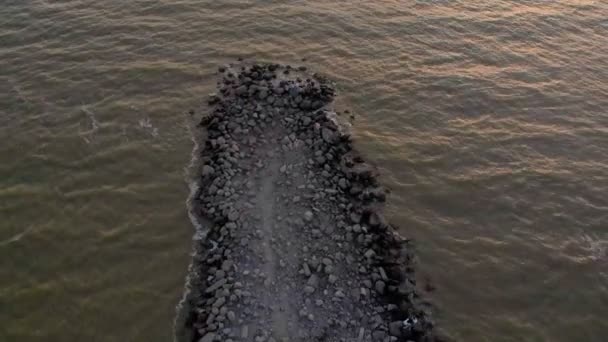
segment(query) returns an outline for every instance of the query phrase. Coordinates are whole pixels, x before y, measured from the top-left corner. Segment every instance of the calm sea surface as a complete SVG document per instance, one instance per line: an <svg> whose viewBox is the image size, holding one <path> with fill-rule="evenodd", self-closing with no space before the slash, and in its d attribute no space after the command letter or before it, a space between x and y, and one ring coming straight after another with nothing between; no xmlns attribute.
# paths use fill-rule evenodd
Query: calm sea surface
<svg viewBox="0 0 608 342"><path fill-rule="evenodd" d="M382 170L384 182L392 189L390 215L404 235L416 239L421 283L431 282L437 290L428 294L441 329L461 341L607 341L608 326L608 1L576 0L277 1L111 0L3 0L0 9L0 341L171 341L175 307L182 294L194 230L185 212L192 145L188 109L199 109L205 95L213 90L217 65L242 57L296 64L305 56L307 65L335 80L340 92L338 108L355 112L357 145Z"/></svg>

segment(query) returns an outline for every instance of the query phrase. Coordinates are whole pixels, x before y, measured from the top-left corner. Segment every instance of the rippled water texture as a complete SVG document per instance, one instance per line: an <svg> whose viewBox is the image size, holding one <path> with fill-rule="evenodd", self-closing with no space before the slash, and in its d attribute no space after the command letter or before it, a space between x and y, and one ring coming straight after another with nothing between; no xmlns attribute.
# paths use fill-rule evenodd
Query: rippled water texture
<svg viewBox="0 0 608 342"><path fill-rule="evenodd" d="M197 107L214 85L216 65L241 57L296 63L302 57L308 58L307 64L336 80L341 93L339 106L357 113L355 129L359 147L380 166L385 181L392 189L391 216L405 235L416 238L422 283L431 281L438 290L430 294L440 326L451 336L468 341L606 341L608 325L608 4L604 1L446 1L116 1L3 0L0 15L0 341L169 341L189 259L193 230L185 210L187 167L191 149L188 109Z"/></svg>

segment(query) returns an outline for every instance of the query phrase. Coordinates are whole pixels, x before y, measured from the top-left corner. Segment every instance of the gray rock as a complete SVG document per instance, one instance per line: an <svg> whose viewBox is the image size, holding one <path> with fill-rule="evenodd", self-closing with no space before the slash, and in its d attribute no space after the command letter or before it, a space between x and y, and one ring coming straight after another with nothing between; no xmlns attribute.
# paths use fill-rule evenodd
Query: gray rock
<svg viewBox="0 0 608 342"><path fill-rule="evenodd" d="M222 267L221 265L222 270L226 272L230 271L233 265L233 261L231 260L226 260L222 263Z"/></svg>
<svg viewBox="0 0 608 342"><path fill-rule="evenodd" d="M261 88L259 93L258 95L261 100L267 99L265 98L268 97L268 89L264 88Z"/></svg>
<svg viewBox="0 0 608 342"><path fill-rule="evenodd" d="M239 217L239 215L237 211L233 210L229 212L228 216L228 220L233 222L237 220Z"/></svg>
<svg viewBox="0 0 608 342"><path fill-rule="evenodd" d="M314 274L310 276L307 282L307 284L315 288L318 287L319 281L319 277L316 275Z"/></svg>
<svg viewBox="0 0 608 342"><path fill-rule="evenodd" d="M212 332L210 332L206 334L197 342L213 342L216 336L216 334Z"/></svg>
<svg viewBox="0 0 608 342"><path fill-rule="evenodd" d="M311 275L311 271L307 263L304 263L303 265L303 269L304 273L306 276L310 276Z"/></svg>
<svg viewBox="0 0 608 342"><path fill-rule="evenodd" d="M202 169L202 175L205 177L212 175L215 171L213 167L209 165L204 165Z"/></svg>
<svg viewBox="0 0 608 342"><path fill-rule="evenodd" d="M307 99L304 99L300 104L300 108L307 110L311 108L311 101Z"/></svg>
<svg viewBox="0 0 608 342"><path fill-rule="evenodd" d="M375 227L379 227L384 226L386 225L386 221L384 217L380 214L376 212L373 212L370 216L369 218L369 222L370 226Z"/></svg>
<svg viewBox="0 0 608 342"><path fill-rule="evenodd" d="M335 140L335 132L329 129L324 127L323 129L322 127L321 133L323 140L328 143L333 143Z"/></svg>
<svg viewBox="0 0 608 342"><path fill-rule="evenodd" d="M383 267L379 267L378 270L382 279L386 281L388 280L388 277Z"/></svg>
<svg viewBox="0 0 608 342"><path fill-rule="evenodd" d="M221 307L225 304L226 300L225 297L219 297L212 305L212 307L216 308L220 308Z"/></svg>
<svg viewBox="0 0 608 342"><path fill-rule="evenodd" d="M379 330L377 330L372 333L372 337L373 341L384 341L384 340L386 337L386 332Z"/></svg>
<svg viewBox="0 0 608 342"><path fill-rule="evenodd" d="M385 292L386 284L381 280L377 280L375 284L375 290L381 295L383 295Z"/></svg>
<svg viewBox="0 0 608 342"><path fill-rule="evenodd" d="M235 92L237 93L235 94L239 96L243 96L247 94L248 94L248 89L246 85L241 85L243 86L238 87Z"/></svg>
<svg viewBox="0 0 608 342"><path fill-rule="evenodd" d="M363 342L365 335L365 328L361 327L359 330L358 338L358 342Z"/></svg>
<svg viewBox="0 0 608 342"><path fill-rule="evenodd" d="M369 259L373 258L376 254L374 250L373 249L369 249L364 253L365 257Z"/></svg>
<svg viewBox="0 0 608 342"><path fill-rule="evenodd" d="M306 211L304 215L304 219L306 222L310 222L312 221L314 216L312 212L310 211Z"/></svg>
<svg viewBox="0 0 608 342"><path fill-rule="evenodd" d="M227 279L223 279L216 281L216 282L205 290L206 293L212 293L214 292L225 284L227 283Z"/></svg>
<svg viewBox="0 0 608 342"><path fill-rule="evenodd" d="M402 336L402 332L403 322L401 321L394 321L389 324L389 332L391 336L400 337Z"/></svg>
<svg viewBox="0 0 608 342"><path fill-rule="evenodd" d="M298 96L300 92L300 91L299 87L293 87L289 89L289 93L290 97L294 98Z"/></svg>

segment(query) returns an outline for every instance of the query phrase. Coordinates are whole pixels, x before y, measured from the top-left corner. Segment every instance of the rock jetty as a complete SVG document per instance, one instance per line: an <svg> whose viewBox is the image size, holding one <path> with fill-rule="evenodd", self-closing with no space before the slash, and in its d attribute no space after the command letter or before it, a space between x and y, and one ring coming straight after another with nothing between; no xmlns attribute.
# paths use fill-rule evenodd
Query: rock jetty
<svg viewBox="0 0 608 342"><path fill-rule="evenodd" d="M333 85L320 75L305 76L306 69L274 64L239 64L219 68L218 92L209 96L210 114L204 117L200 125L206 134L200 154L200 188L194 199L193 212L208 226L203 238L198 239L192 269L186 328L194 342L236 341L440 341L433 335L433 323L421 306L416 292L409 244L386 221L382 213L387 192L377 183L375 167L365 162L353 148L350 137L329 107L335 96Z"/></svg>

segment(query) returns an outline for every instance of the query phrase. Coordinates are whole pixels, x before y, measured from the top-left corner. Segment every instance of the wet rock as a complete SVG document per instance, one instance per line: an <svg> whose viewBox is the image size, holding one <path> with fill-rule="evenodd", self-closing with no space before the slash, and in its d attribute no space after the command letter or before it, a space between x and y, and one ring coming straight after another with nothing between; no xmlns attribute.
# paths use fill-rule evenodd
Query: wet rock
<svg viewBox="0 0 608 342"><path fill-rule="evenodd" d="M388 226L383 216L376 212L374 212L370 214L369 221L370 226L376 228Z"/></svg>
<svg viewBox="0 0 608 342"><path fill-rule="evenodd" d="M209 95L207 103L211 106L216 104L220 102L221 101L220 97L214 93ZM194 114L194 112L190 113L193 114Z"/></svg>
<svg viewBox="0 0 608 342"><path fill-rule="evenodd" d="M321 132L323 140L327 143L331 143L330 144L334 142L336 138L336 136L335 132L327 128L322 128Z"/></svg>
<svg viewBox="0 0 608 342"><path fill-rule="evenodd" d="M208 165L204 165L202 169L202 173L203 177L212 176L215 171L215 170L212 166Z"/></svg>

